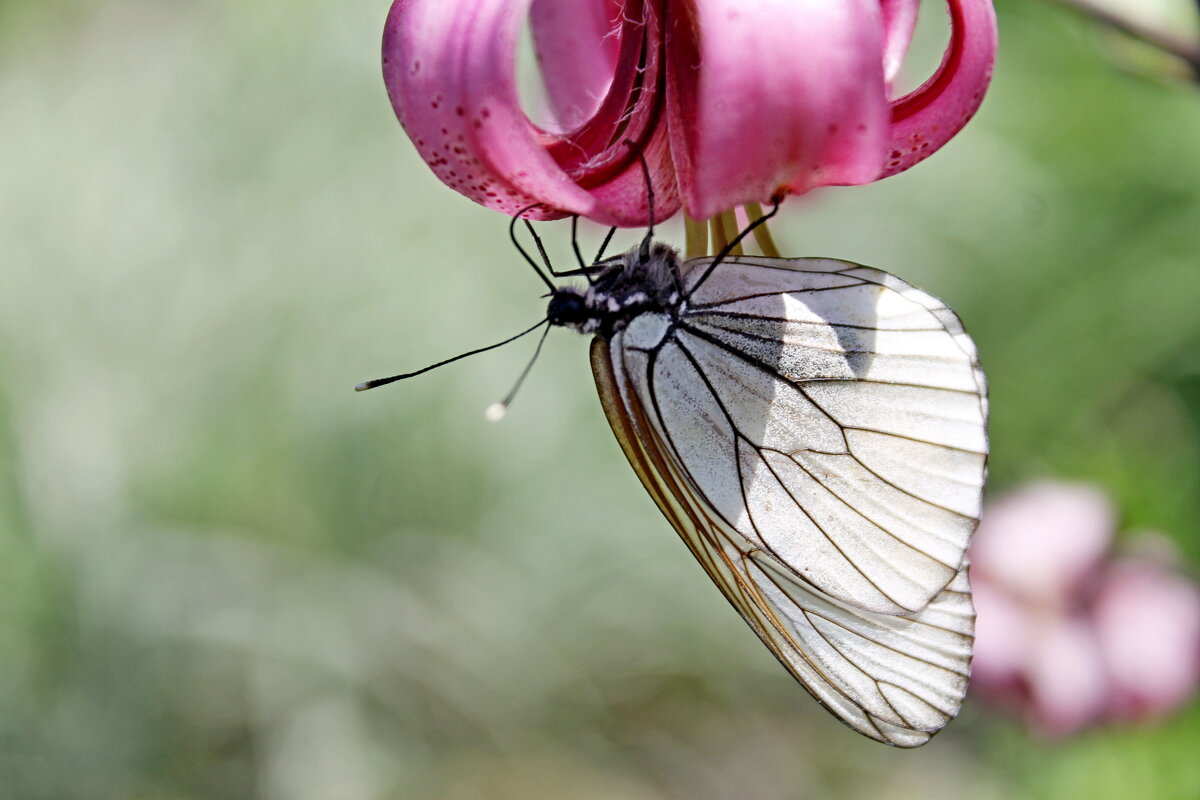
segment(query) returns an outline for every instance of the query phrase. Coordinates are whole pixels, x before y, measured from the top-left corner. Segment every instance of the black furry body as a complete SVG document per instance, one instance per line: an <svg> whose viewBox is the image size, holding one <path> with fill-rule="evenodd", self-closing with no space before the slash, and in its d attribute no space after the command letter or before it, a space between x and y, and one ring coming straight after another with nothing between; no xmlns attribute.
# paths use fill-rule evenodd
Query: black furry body
<svg viewBox="0 0 1200 800"><path fill-rule="evenodd" d="M680 270L679 253L663 243L651 243L649 247L637 246L611 261L593 268L598 270L588 287L561 287L552 293L547 312L547 319L550 324L571 328L585 334L593 333L607 340L627 326L632 319L644 313L663 313L675 317L684 299Z"/></svg>

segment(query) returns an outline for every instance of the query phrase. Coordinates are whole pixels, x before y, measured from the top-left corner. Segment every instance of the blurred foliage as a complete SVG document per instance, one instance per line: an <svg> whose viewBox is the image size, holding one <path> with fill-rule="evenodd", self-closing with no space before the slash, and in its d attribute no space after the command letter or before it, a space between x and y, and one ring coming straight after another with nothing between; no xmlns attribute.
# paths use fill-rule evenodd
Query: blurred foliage
<svg viewBox="0 0 1200 800"><path fill-rule="evenodd" d="M442 188L418 160L392 117L378 74L378 41L387 0L0 2L0 722L0 798L875 798L1175 798L1200 796L1200 714L1046 745L976 705L924 750L900 753L860 739L826 716L776 665L687 556L625 465L594 397L583 341L557 333L505 423L487 425L481 411L507 389L533 345L519 345L368 396L349 391L358 380L410 368L510 335L542 314L541 288L507 245L503 219ZM791 203L776 233L787 254L839 256L885 268L947 299L977 338L992 385L994 491L1043 475L1096 481L1118 497L1129 529L1160 528L1196 560L1200 486L1200 160L1195 149L1200 103L1194 87L1122 75L1097 53L1094 32L1077 17L1029 0L1001 3L1003 47L992 92L977 120L935 159L873 187L828 191ZM915 61L933 65L946 32L932 3ZM567 226L543 226L559 254L566 254Z"/></svg>

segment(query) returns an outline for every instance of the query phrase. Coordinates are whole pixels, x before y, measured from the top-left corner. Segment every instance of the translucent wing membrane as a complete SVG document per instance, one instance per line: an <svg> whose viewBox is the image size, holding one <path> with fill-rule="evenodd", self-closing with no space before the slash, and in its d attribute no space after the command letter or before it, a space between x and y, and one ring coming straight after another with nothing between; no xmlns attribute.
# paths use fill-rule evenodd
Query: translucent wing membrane
<svg viewBox="0 0 1200 800"><path fill-rule="evenodd" d="M660 412L644 405L632 371L646 368L634 351L625 350L633 365L628 368L621 352L598 339L593 343L592 364L600 396L614 433L643 484L720 590L779 660L823 706L853 729L875 740L904 747L917 747L955 716L965 693L971 652L974 618L963 563L950 582L923 610L910 616L890 616L860 609L825 596L797 577L774 557L728 525L709 499L701 496L675 451L665 442L651 418ZM724 437L725 431L708 427L713 417L701 413L695 435ZM724 466L739 459L736 445L723 449Z"/></svg>
<svg viewBox="0 0 1200 800"><path fill-rule="evenodd" d="M739 549L759 552L757 559L844 603L881 614L910 614L927 607L960 572L968 539L977 524L987 453L985 385L974 348L955 315L939 301L884 272L840 261L736 258L723 263L693 294L674 325L662 318L637 320L612 340L612 356L647 416L647 432L657 437L685 486ZM686 264L688 286L707 270L708 258Z"/></svg>

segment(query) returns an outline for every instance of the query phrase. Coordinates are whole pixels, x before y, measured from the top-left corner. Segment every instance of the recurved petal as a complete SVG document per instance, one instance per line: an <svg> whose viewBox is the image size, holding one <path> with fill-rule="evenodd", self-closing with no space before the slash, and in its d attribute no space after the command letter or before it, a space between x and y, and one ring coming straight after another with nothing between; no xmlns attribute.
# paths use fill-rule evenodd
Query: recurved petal
<svg viewBox="0 0 1200 800"><path fill-rule="evenodd" d="M917 19L920 0L881 0L881 5L884 35L884 45L883 50L885 79L889 86L898 74L912 37Z"/></svg>
<svg viewBox="0 0 1200 800"><path fill-rule="evenodd" d="M612 84L620 47L620 37L623 3L618 0L532 0L530 11L530 27L549 102L561 131L571 130L593 116L599 109Z"/></svg>
<svg viewBox="0 0 1200 800"><path fill-rule="evenodd" d="M637 56L658 33L658 22L650 8L630 0L621 19L620 50L609 91L589 120L567 134L549 133L532 124L520 105L516 82L515 52L520 30L531 0L396 0L387 19L383 43L384 78L397 117L427 163L444 183L482 205L512 214L534 203L543 204L526 216L547 219L577 212L598 221L633 226L647 223L646 192L636 151L644 153L654 178L659 216L665 218L679 209L671 179L671 163L659 121L661 93L641 90L645 82L656 83L660 68L657 48L650 47L646 63L640 64Z"/></svg>
<svg viewBox="0 0 1200 800"><path fill-rule="evenodd" d="M980 105L992 74L997 44L996 18L991 0L947 0L951 23L951 39L938 71L917 90L892 102L892 120L888 157L882 178L905 170L932 154L952 138L974 114Z"/></svg>
<svg viewBox="0 0 1200 800"><path fill-rule="evenodd" d="M685 207L692 216L702 219L746 201L761 201L781 192L801 193L818 185L867 183L880 175L887 140L888 110L885 92L882 13L879 0L765 0L749 3L739 0L694 0L668 5L668 107L674 157Z"/></svg>

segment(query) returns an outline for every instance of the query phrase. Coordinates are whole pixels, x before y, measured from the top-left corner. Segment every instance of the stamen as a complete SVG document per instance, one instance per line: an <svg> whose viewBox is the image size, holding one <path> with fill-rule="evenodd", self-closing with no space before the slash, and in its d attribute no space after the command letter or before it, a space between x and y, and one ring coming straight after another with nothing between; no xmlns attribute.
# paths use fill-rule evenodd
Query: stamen
<svg viewBox="0 0 1200 800"><path fill-rule="evenodd" d="M719 214L708 220L710 234L709 253L716 253L721 252L727 245L729 240Z"/></svg>
<svg viewBox="0 0 1200 800"><path fill-rule="evenodd" d="M737 235L741 228L738 223L735 212L731 210L720 213L719 218L726 243L732 241ZM744 250L740 242L730 250L730 255L739 256L744 254Z"/></svg>
<svg viewBox="0 0 1200 800"><path fill-rule="evenodd" d="M684 216L685 230L685 259L692 259L708 255L708 232L706 224L702 221L693 219L685 212Z"/></svg>
<svg viewBox="0 0 1200 800"><path fill-rule="evenodd" d="M781 258L781 254L768 228L768 224L764 222L754 229L754 236L757 244L763 255L772 258ZM752 222L763 217L764 213L760 203L747 203L744 207L748 217L748 221Z"/></svg>

